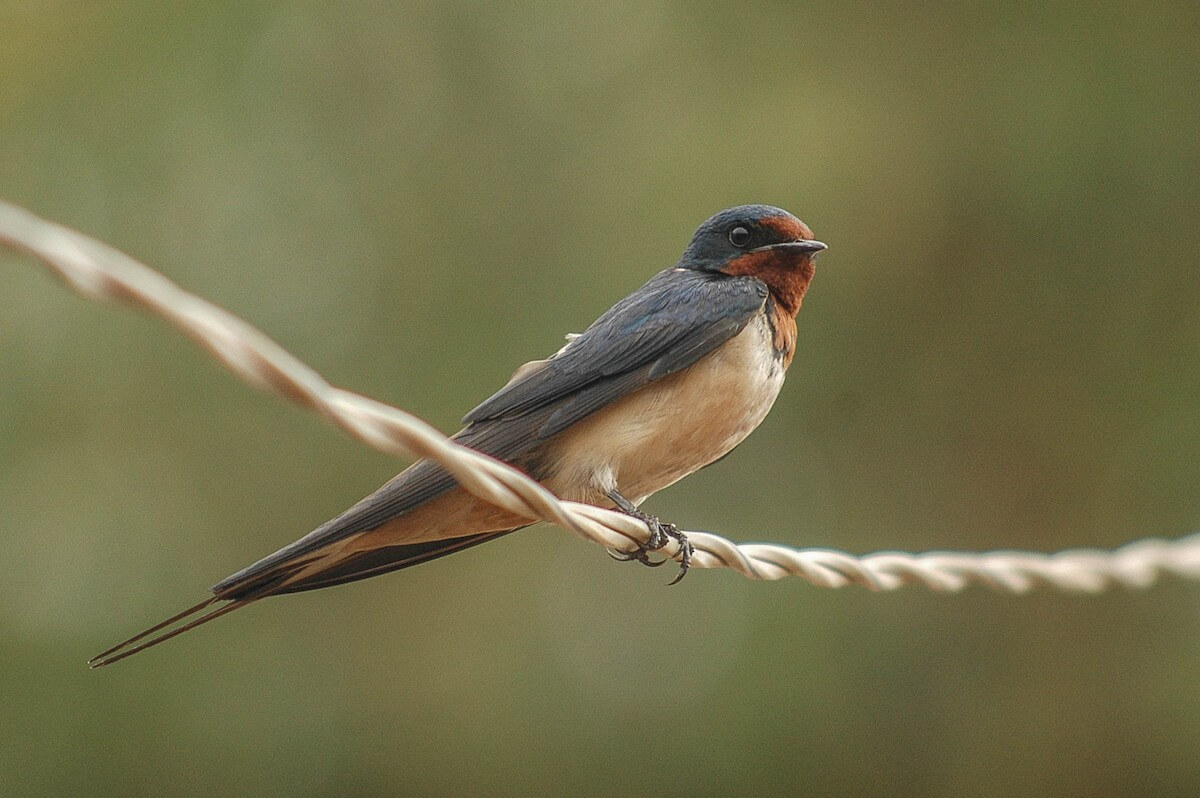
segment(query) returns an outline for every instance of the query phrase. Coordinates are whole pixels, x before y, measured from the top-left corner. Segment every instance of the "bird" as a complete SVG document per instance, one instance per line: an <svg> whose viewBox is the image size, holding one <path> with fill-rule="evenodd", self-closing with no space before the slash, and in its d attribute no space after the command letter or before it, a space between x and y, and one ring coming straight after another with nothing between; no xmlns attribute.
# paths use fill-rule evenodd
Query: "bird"
<svg viewBox="0 0 1200 798"><path fill-rule="evenodd" d="M681 548L678 581L686 574L693 547L678 529L639 509L645 498L727 455L761 423L777 398L797 347L797 316L814 275L816 255L827 248L803 221L781 208L755 204L723 210L701 224L676 264L656 274L548 358L523 364L503 387L468 413L453 440L522 469L560 498L622 511L648 524L650 540L634 552L613 556L657 565L647 554L675 539ZM473 496L436 462L421 459L336 517L292 543L218 582L205 600L90 659L93 668L111 664L263 598L343 584L427 562L500 537L533 523Z"/></svg>

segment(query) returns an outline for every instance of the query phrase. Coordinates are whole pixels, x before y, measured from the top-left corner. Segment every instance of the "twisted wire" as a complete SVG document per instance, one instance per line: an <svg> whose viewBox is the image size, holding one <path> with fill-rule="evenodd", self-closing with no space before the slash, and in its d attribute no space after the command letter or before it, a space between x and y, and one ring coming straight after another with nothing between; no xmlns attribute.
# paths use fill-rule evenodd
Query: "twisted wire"
<svg viewBox="0 0 1200 798"><path fill-rule="evenodd" d="M0 242L37 258L80 294L96 300L113 300L137 306L170 322L212 354L242 380L312 409L356 438L384 452L410 458L429 458L443 465L471 494L517 515L556 524L611 550L632 551L651 536L645 523L612 510L558 499L540 484L509 465L457 444L415 416L377 401L334 386L258 330L219 307L185 291L164 276L108 245L0 200ZM1112 587L1145 588L1167 575L1200 580L1200 533L1174 540L1145 539L1112 550L1076 549L1050 554L1023 551L906 553L885 551L860 557L829 549L798 549L775 544L737 544L714 533L693 531L685 533L695 549L692 568L729 568L751 579L771 580L795 575L818 587L862 586L872 590L891 590L913 584L939 591L958 591L973 583L1018 594L1042 585L1064 591L1095 593ZM661 551L677 560L682 554L673 540Z"/></svg>

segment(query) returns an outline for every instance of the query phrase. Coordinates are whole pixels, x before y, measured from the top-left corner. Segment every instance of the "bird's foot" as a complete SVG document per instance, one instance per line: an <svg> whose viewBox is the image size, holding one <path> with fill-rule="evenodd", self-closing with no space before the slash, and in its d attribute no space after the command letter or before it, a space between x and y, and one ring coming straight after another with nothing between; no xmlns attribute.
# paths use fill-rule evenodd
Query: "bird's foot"
<svg viewBox="0 0 1200 798"><path fill-rule="evenodd" d="M661 522L657 517L649 515L631 504L617 502L621 511L645 523L650 528L650 538L631 552L609 552L610 556L619 561L637 561L651 567L660 567L672 558L666 557L660 560L651 560L649 553L663 548L672 540L676 541L680 550L680 569L678 574L668 585L674 585L683 579L689 568L694 548L685 535L674 524Z"/></svg>

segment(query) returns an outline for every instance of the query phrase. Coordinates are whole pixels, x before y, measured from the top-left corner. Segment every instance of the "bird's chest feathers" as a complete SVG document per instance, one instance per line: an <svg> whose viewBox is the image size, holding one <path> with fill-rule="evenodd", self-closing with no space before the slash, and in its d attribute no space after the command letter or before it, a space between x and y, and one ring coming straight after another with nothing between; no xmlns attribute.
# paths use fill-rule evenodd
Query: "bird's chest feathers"
<svg viewBox="0 0 1200 798"><path fill-rule="evenodd" d="M759 316L735 337L687 369L657 381L607 407L560 435L555 447L556 456L545 482L551 489L567 498L586 501L602 501L604 493L614 487L636 502L727 454L763 420L776 398L783 382L786 361L776 350L778 333L764 314Z"/></svg>

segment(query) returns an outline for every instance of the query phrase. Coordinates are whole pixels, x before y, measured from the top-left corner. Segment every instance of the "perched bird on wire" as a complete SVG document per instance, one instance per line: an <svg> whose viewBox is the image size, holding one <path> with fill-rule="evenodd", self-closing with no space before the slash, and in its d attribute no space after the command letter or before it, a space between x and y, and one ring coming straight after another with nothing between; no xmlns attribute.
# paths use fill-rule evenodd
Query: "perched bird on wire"
<svg viewBox="0 0 1200 798"><path fill-rule="evenodd" d="M777 396L796 347L796 317L814 273L814 257L826 248L803 222L781 208L748 204L723 211L702 223L677 264L661 272L613 307L551 357L520 366L507 385L468 414L454 440L520 468L561 498L623 511L648 523L652 539L638 551L618 557L658 565L646 555L675 538L681 546L679 580L686 572L692 547L677 529L637 509L648 496L726 455L761 423ZM92 667L110 664L264 597L328 587L416 565L494 539L531 523L475 497L436 463L423 459L335 518L300 539L214 585L210 598L92 658ZM218 602L226 602L185 623L186 619Z"/></svg>

